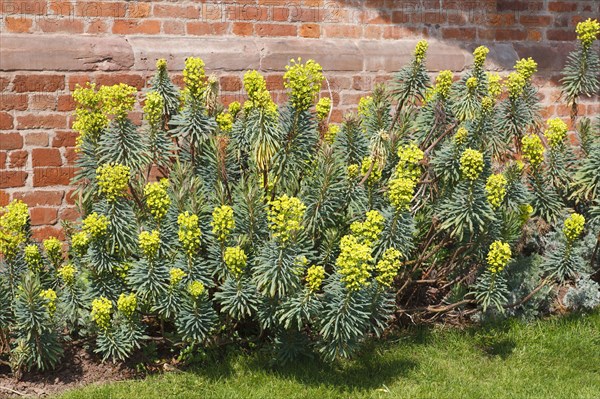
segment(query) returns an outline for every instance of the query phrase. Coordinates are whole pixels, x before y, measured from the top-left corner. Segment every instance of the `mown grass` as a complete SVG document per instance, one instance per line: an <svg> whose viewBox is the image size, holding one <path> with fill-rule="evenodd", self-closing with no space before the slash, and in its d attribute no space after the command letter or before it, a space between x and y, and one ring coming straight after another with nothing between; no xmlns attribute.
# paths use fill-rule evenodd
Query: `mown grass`
<svg viewBox="0 0 600 399"><path fill-rule="evenodd" d="M412 330L384 343L371 344L357 359L329 365L316 360L305 360L283 367L271 367L267 359L259 354L252 355L232 354L217 362L208 362L203 366L190 371L153 376L142 381L122 382L90 387L65 393L60 399L93 399L142 398L146 399L187 398L286 398L353 398L510 399L532 398L549 399L600 399L600 311L590 315L576 315L553 318L528 324L512 321L501 325L475 328L466 331L444 328Z"/></svg>

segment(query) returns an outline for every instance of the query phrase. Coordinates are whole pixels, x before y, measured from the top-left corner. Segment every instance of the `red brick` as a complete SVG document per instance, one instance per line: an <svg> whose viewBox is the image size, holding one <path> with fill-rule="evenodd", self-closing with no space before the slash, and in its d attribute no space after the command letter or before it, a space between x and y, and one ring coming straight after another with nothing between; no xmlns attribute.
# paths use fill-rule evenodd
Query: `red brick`
<svg viewBox="0 0 600 399"><path fill-rule="evenodd" d="M32 167L49 166L62 166L62 158L59 150L54 148L34 148L32 151Z"/></svg>
<svg viewBox="0 0 600 399"><path fill-rule="evenodd" d="M288 7L273 7L272 10L272 15L271 19L274 21L281 22L285 22L289 21L290 11Z"/></svg>
<svg viewBox="0 0 600 399"><path fill-rule="evenodd" d="M74 5L69 1L60 0L62 1L52 0L50 3L50 8L54 15L71 16L75 15L75 10Z"/></svg>
<svg viewBox="0 0 600 399"><path fill-rule="evenodd" d="M29 190L27 191L14 192L12 195L12 199L19 199L26 203L28 206L33 207L41 205L49 205L58 206L62 204L62 200L64 196L64 191L53 191Z"/></svg>
<svg viewBox="0 0 600 399"><path fill-rule="evenodd" d="M63 220L74 221L78 220L81 216L76 207L69 207L65 208L62 208L59 212L58 218L62 221Z"/></svg>
<svg viewBox="0 0 600 399"><path fill-rule="evenodd" d="M57 110L63 112L68 111L72 111L76 108L76 104L74 100L70 94L68 95L61 95L58 97Z"/></svg>
<svg viewBox="0 0 600 399"><path fill-rule="evenodd" d="M7 77L0 77L0 91L2 91L6 90L11 80Z"/></svg>
<svg viewBox="0 0 600 399"><path fill-rule="evenodd" d="M55 136L52 142L52 147L74 147L76 144L76 140L79 135L77 132L71 131L57 131Z"/></svg>
<svg viewBox="0 0 600 399"><path fill-rule="evenodd" d="M128 4L128 16L131 18L147 18L150 14L151 3L141 2L132 2Z"/></svg>
<svg viewBox="0 0 600 399"><path fill-rule="evenodd" d="M2 93L0 96L0 110L10 111L11 110L26 110L28 106L28 98L26 94L20 94Z"/></svg>
<svg viewBox="0 0 600 399"><path fill-rule="evenodd" d="M174 34L181 35L185 34L185 25L179 21L175 20L171 21L172 20L165 20L167 21L162 21L162 29L164 34Z"/></svg>
<svg viewBox="0 0 600 399"><path fill-rule="evenodd" d="M215 23L203 22L193 21L195 22L188 22L186 26L188 34L204 36L207 35L223 35L227 33L227 29L230 24L223 22L219 23Z"/></svg>
<svg viewBox="0 0 600 399"><path fill-rule="evenodd" d="M444 39L455 40L474 40L476 36L476 32L475 28L442 28L442 36Z"/></svg>
<svg viewBox="0 0 600 399"><path fill-rule="evenodd" d="M24 134L24 144L29 146L42 147L47 147L49 143L48 133L43 132L38 132L34 133L28 133Z"/></svg>
<svg viewBox="0 0 600 399"><path fill-rule="evenodd" d="M220 86L221 90L226 91L237 91L241 90L242 86L242 84L241 79L237 76L223 76L221 77L220 78Z"/></svg>
<svg viewBox="0 0 600 399"><path fill-rule="evenodd" d="M24 186L27 178L27 172L23 171L17 171L13 170L9 171L4 170L0 172L0 188L20 187Z"/></svg>
<svg viewBox="0 0 600 399"><path fill-rule="evenodd" d="M554 2L552 2L548 3L548 10L552 12L572 12L577 10L577 2L552 1Z"/></svg>
<svg viewBox="0 0 600 399"><path fill-rule="evenodd" d="M254 24L245 22L234 22L232 30L235 35L242 36L251 36L253 33Z"/></svg>
<svg viewBox="0 0 600 399"><path fill-rule="evenodd" d="M30 208L30 212L31 224L34 226L47 225L51 225L57 223L58 210L57 208L41 207L36 207L34 208Z"/></svg>
<svg viewBox="0 0 600 399"><path fill-rule="evenodd" d="M405 12L399 11L394 11L392 14L392 23L396 24L401 23L405 23L409 22L410 18L409 14Z"/></svg>
<svg viewBox="0 0 600 399"><path fill-rule="evenodd" d="M23 17L9 17L7 16L5 20L5 27L8 32L19 33L27 33L31 31L32 23L32 19Z"/></svg>
<svg viewBox="0 0 600 399"><path fill-rule="evenodd" d="M551 25L553 21L553 17L549 15L522 15L519 20L521 24L528 26L547 26Z"/></svg>
<svg viewBox="0 0 600 399"><path fill-rule="evenodd" d="M43 32L50 33L56 32L77 33L83 33L84 28L83 21L78 19L66 19L40 19L37 21L37 25Z"/></svg>
<svg viewBox="0 0 600 399"><path fill-rule="evenodd" d="M296 36L297 32L297 29L295 25L281 24L255 24L256 34L259 36Z"/></svg>
<svg viewBox="0 0 600 399"><path fill-rule="evenodd" d="M352 25L324 25L324 33L326 37L331 37L356 38L360 37L362 30L362 26Z"/></svg>
<svg viewBox="0 0 600 399"><path fill-rule="evenodd" d="M64 240L65 238L62 228L53 226L41 226L32 228L32 238L37 241L41 241L48 238L52 237L56 237L60 240Z"/></svg>
<svg viewBox="0 0 600 399"><path fill-rule="evenodd" d="M323 18L323 10L316 8L306 8L292 7L290 15L292 22L311 22L313 23L322 22ZM382 23L375 20L373 22L369 21L369 23L375 24Z"/></svg>
<svg viewBox="0 0 600 399"><path fill-rule="evenodd" d="M23 145L23 139L21 135L17 133L0 133L0 150L8 150L21 149Z"/></svg>
<svg viewBox="0 0 600 399"><path fill-rule="evenodd" d="M320 28L318 24L302 24L299 31L300 36L308 38L319 38L320 36Z"/></svg>
<svg viewBox="0 0 600 399"><path fill-rule="evenodd" d="M13 81L13 91L20 93L27 92L53 92L65 89L65 76L63 75L28 74L26 75L16 75Z"/></svg>
<svg viewBox="0 0 600 399"><path fill-rule="evenodd" d="M500 41L504 41L525 40L527 37L527 31L518 29L496 29L495 34L495 39Z"/></svg>
<svg viewBox="0 0 600 399"><path fill-rule="evenodd" d="M65 203L71 205L75 205L78 200L79 200L79 196L75 193L75 189L65 190Z"/></svg>
<svg viewBox="0 0 600 399"><path fill-rule="evenodd" d="M275 91L284 90L283 77L282 75L267 75L265 78L267 89L271 91Z"/></svg>
<svg viewBox="0 0 600 399"><path fill-rule="evenodd" d="M156 20L137 20L133 19L131 20L115 20L113 24L112 32L115 34L121 34L125 35L130 34L158 34L160 31L160 21Z"/></svg>
<svg viewBox="0 0 600 399"><path fill-rule="evenodd" d="M69 147L65 149L65 151L64 156L66 160L66 164L69 165L74 165L76 162L78 158L79 154L78 149L75 147Z"/></svg>
<svg viewBox="0 0 600 399"><path fill-rule="evenodd" d="M65 115L59 114L49 114L45 115L35 114L25 114L27 115L18 116L17 121L19 129L51 128L67 128L67 120Z"/></svg>
<svg viewBox="0 0 600 399"><path fill-rule="evenodd" d="M381 39L383 32L383 28L380 26L371 26L367 25L366 27L365 25L363 36L367 39Z"/></svg>
<svg viewBox="0 0 600 399"><path fill-rule="evenodd" d="M10 158L9 167L17 169L17 168L21 168L25 167L27 162L28 156L28 152L25 150L17 150L15 151L11 151L10 154Z"/></svg>
<svg viewBox="0 0 600 399"><path fill-rule="evenodd" d="M47 5L45 0L21 0L17 2L9 2L7 1L2 4L2 9L3 13L21 14L42 15L47 14Z"/></svg>
<svg viewBox="0 0 600 399"><path fill-rule="evenodd" d="M29 96L31 100L30 101L30 105L29 110L56 110L56 94L34 94Z"/></svg>
<svg viewBox="0 0 600 399"><path fill-rule="evenodd" d="M91 1L87 2L78 2L76 5L76 15L88 18L120 18L125 17L127 6L126 2L120 2Z"/></svg>
<svg viewBox="0 0 600 399"><path fill-rule="evenodd" d="M34 168L33 183L33 187L39 187L59 185L69 185L71 180L74 175L74 168L70 167L40 167Z"/></svg>
<svg viewBox="0 0 600 399"><path fill-rule="evenodd" d="M572 30L551 29L546 31L546 37L548 40L555 41L574 41L576 38L576 32Z"/></svg>
<svg viewBox="0 0 600 399"><path fill-rule="evenodd" d="M194 19L198 19L200 15L199 7L195 6L172 5L160 4L155 4L153 9L153 13L154 17L163 18L177 18Z"/></svg>
<svg viewBox="0 0 600 399"><path fill-rule="evenodd" d="M0 151L0 169L5 169L6 167L7 153L6 151L2 151L1 153Z"/></svg>
<svg viewBox="0 0 600 399"><path fill-rule="evenodd" d="M0 206L4 207L5 206L10 202L10 196L7 192L3 191L0 191Z"/></svg>
<svg viewBox="0 0 600 399"><path fill-rule="evenodd" d="M87 82L91 82L92 78L88 75L70 75L68 78L68 86L70 91L74 91L77 87L77 85L84 87Z"/></svg>
<svg viewBox="0 0 600 399"><path fill-rule="evenodd" d="M109 86L121 83L125 83L131 86L136 87L139 91L143 88L145 84L145 80L142 76L133 74L123 74L113 73L111 74L107 74L97 75L95 82L98 86Z"/></svg>
<svg viewBox="0 0 600 399"><path fill-rule="evenodd" d="M86 33L94 34L107 33L108 33L109 29L108 30L108 25L105 20L100 19L96 19L89 22L88 26L86 29Z"/></svg>

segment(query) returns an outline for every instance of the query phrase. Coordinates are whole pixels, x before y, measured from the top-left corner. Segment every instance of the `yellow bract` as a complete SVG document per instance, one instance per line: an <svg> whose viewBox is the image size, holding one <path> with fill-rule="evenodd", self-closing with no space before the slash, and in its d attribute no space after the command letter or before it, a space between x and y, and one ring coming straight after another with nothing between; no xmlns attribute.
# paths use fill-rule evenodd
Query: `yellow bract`
<svg viewBox="0 0 600 399"><path fill-rule="evenodd" d="M130 167L116 163L107 163L97 168L96 173L96 179L99 187L99 191L104 194L108 202L113 202L118 198L124 196L127 190L130 177Z"/></svg>
<svg viewBox="0 0 600 399"><path fill-rule="evenodd" d="M273 237L283 243L288 242L298 232L303 229L302 221L306 207L301 200L295 197L290 197L283 195L274 200L269 202L269 208L267 217L269 222L269 226L273 234Z"/></svg>
<svg viewBox="0 0 600 399"><path fill-rule="evenodd" d="M150 259L155 258L157 254L161 244L160 235L158 230L153 230L152 232L146 231L142 231L139 235L138 240L140 248L142 251L143 255Z"/></svg>
<svg viewBox="0 0 600 399"><path fill-rule="evenodd" d="M246 267L247 261L247 255L241 247L237 246L238 247L229 247L225 249L224 256L224 261L230 273L236 278L241 277Z"/></svg>
<svg viewBox="0 0 600 399"><path fill-rule="evenodd" d="M178 221L179 228L178 233L178 238L189 258L195 255L200 247L201 243L200 239L201 233L198 223L198 215L188 213L187 211L178 215Z"/></svg>
<svg viewBox="0 0 600 399"><path fill-rule="evenodd" d="M425 40L420 40L417 44L414 52L415 60L417 63L421 63L425 60L426 54L428 47L428 42Z"/></svg>
<svg viewBox="0 0 600 399"><path fill-rule="evenodd" d="M212 232L219 241L224 242L226 241L232 231L235 227L234 213L232 207L225 205L223 205L215 208L212 214L213 219L211 223L212 228Z"/></svg>
<svg viewBox="0 0 600 399"><path fill-rule="evenodd" d="M167 190L170 185L169 181L167 179L163 179L159 182L149 183L144 187L144 193L147 205L150 212L157 221L161 221L168 211L171 201Z"/></svg>
<svg viewBox="0 0 600 399"><path fill-rule="evenodd" d="M355 237L361 242L363 242L370 246L380 239L380 237L385 225L385 219L379 211L371 210L366 213L366 218L364 222L355 221L351 224L350 228Z"/></svg>
<svg viewBox="0 0 600 399"><path fill-rule="evenodd" d="M547 122L548 127L544 134L551 148L556 148L562 145L566 137L567 132L568 128L566 123L560 118L555 118L553 119L549 119Z"/></svg>
<svg viewBox="0 0 600 399"><path fill-rule="evenodd" d="M367 285L370 274L373 259L371 255L371 247L365 243L361 243L359 239L352 235L347 235L342 238L340 245L340 254L336 261L337 270L341 277L341 280L349 291L356 291Z"/></svg>
<svg viewBox="0 0 600 399"><path fill-rule="evenodd" d="M472 181L476 180L480 175L483 170L484 165L484 161L483 154L476 150L470 148L465 150L461 156L460 161L460 170L463 177Z"/></svg>
<svg viewBox="0 0 600 399"><path fill-rule="evenodd" d="M509 244L499 241L495 241L489 246L489 251L487 257L488 268L491 272L495 274L501 272L506 266L510 260L512 253Z"/></svg>
<svg viewBox="0 0 600 399"><path fill-rule="evenodd" d="M487 194L487 198L493 209L497 208L501 205L504 200L506 194L506 190L507 180L503 174L492 174L488 179L485 187Z"/></svg>
<svg viewBox="0 0 600 399"><path fill-rule="evenodd" d="M91 316L94 321L100 329L106 330L110 327L111 323L111 317L113 305L111 301L105 297L95 298L92 302Z"/></svg>
<svg viewBox="0 0 600 399"><path fill-rule="evenodd" d="M316 114L319 121L321 121L327 118L330 112L332 104L330 98L326 97L321 97L323 98L320 98L316 105Z"/></svg>
<svg viewBox="0 0 600 399"><path fill-rule="evenodd" d="M485 46L480 46L475 49L473 53L474 59L474 64L476 68L482 68L489 52L489 49Z"/></svg>
<svg viewBox="0 0 600 399"><path fill-rule="evenodd" d="M135 293L131 293L128 295L121 293L118 299L117 304L117 309L124 315L128 318L132 317L137 307L137 298Z"/></svg>
<svg viewBox="0 0 600 399"><path fill-rule="evenodd" d="M188 289L188 293L195 299L199 298L205 291L205 287L203 283L199 281L193 281L191 282L190 282L187 288Z"/></svg>
<svg viewBox="0 0 600 399"><path fill-rule="evenodd" d="M307 269L306 278L306 283L308 287L311 292L315 292L319 290L325 277L325 269L321 266L313 265Z"/></svg>
<svg viewBox="0 0 600 399"><path fill-rule="evenodd" d="M563 232L567 238L568 241L571 242L575 241L582 233L584 229L585 223L585 217L577 213L573 213L570 217L565 220L564 225Z"/></svg>
<svg viewBox="0 0 600 399"><path fill-rule="evenodd" d="M401 252L393 248L390 248L385 251L380 260L376 265L375 268L377 275L375 278L377 282L381 285L385 287L389 287L393 282L396 276L401 265Z"/></svg>
<svg viewBox="0 0 600 399"><path fill-rule="evenodd" d="M284 86L291 91L290 100L295 109L302 111L309 109L313 104L321 89L321 83L324 79L322 72L322 68L318 63L313 60L309 60L304 64L301 63L301 57L296 60L290 60L290 64L286 66L286 72L284 75Z"/></svg>
<svg viewBox="0 0 600 399"><path fill-rule="evenodd" d="M535 168L539 166L543 161L544 148L540 138L534 134L530 134L523 137L521 142L522 144L523 157Z"/></svg>
<svg viewBox="0 0 600 399"><path fill-rule="evenodd" d="M90 214L83 220L82 225L83 232L88 234L93 240L103 237L105 235L109 225L109 222L107 217L103 215L100 215L95 212Z"/></svg>
<svg viewBox="0 0 600 399"><path fill-rule="evenodd" d="M600 23L595 19L588 18L586 21L579 22L576 28L577 38L581 43L584 48L589 48L599 35L600 31Z"/></svg>

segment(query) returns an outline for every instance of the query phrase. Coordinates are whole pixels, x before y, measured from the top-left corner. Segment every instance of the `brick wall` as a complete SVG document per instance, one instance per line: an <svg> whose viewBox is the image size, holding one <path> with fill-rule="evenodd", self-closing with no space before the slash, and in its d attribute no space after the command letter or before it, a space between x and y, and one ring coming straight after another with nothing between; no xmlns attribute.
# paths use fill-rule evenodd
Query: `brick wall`
<svg viewBox="0 0 600 399"><path fill-rule="evenodd" d="M446 68L459 73L472 63L471 50L481 43L491 48L487 66L502 72L510 69L518 58L532 56L539 63L540 71L536 79L545 108L543 116L568 116L568 109L560 103L557 83L566 55L573 47L575 23L589 17L596 18L600 15L600 1L502 0L459 1L455 0L295 0L112 1L78 1L0 0L2 15L0 25L0 206L15 198L21 198L32 207L32 221L37 238L59 233L58 220L77 218L68 183L73 174L75 134L71 131L73 104L71 93L77 83L92 81L101 85L124 82L142 89L152 74L156 58L166 58L178 82L185 57L193 55L204 58L208 70L219 76L225 103L242 98L241 77L246 69L258 69L265 73L269 87L279 101L284 101L282 69L291 57L314 58L324 66L335 107L334 119L339 121L376 82L386 81L409 60L415 44L421 37L430 40L428 67L432 73ZM579 113L593 115L600 114L600 102L597 97L583 101Z"/></svg>

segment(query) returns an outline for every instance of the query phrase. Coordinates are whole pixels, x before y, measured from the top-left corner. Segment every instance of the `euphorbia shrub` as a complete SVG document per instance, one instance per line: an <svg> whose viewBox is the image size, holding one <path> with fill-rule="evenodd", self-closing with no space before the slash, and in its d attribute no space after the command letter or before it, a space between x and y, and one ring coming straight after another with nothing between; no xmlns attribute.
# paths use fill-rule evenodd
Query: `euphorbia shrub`
<svg viewBox="0 0 600 399"><path fill-rule="evenodd" d="M328 359L351 355L368 336L381 334L392 318L404 315L475 314L485 317L540 309L559 285L598 288L589 277L597 266L599 219L600 122L572 116L580 146L567 139L568 125L560 119L540 120L537 90L532 79L538 65L531 58L519 60L506 79L483 69L489 49L482 46L474 51L474 65L456 82L451 71L442 71L432 84L425 68L427 41L418 44L411 62L399 72L390 88L378 86L358 104L358 114L347 114L341 126L329 123L331 100L319 97L324 76L316 61L292 61L283 77L290 101L279 107L273 102L264 78L255 70L243 75L247 101L224 106L219 102L217 79L207 75L201 58L187 58L183 72L184 88L180 90L170 81L165 60L158 60L156 73L144 95L144 122L139 128L127 117L135 103L136 90L124 84L98 88L90 84L75 91L79 160L75 180L82 216L81 226L68 231L68 249L64 255L57 239L44 241L42 250L29 240L27 208L17 200L8 206L0 220L3 265L0 322L3 349L16 369L53 366L61 354L59 336L93 336L95 350L107 358L126 360L150 335L178 348L219 345L226 341L268 343L283 361L315 350ZM599 67L590 44L598 34L597 21L585 21L579 27L581 44L566 70L565 92L572 105L580 95L597 92Z"/></svg>

